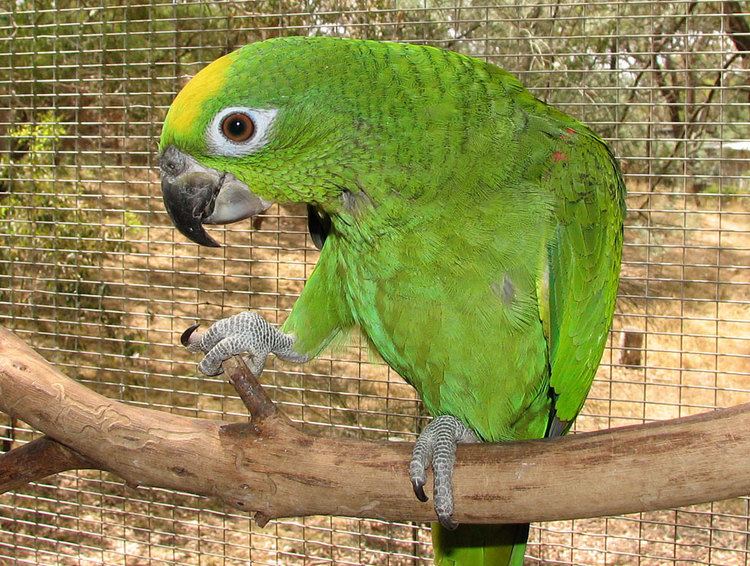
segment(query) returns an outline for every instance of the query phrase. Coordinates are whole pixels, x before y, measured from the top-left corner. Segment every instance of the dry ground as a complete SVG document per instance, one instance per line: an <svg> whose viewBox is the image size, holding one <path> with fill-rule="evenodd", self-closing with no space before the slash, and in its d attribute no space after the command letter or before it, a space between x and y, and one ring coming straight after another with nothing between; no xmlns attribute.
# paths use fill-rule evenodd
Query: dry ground
<svg viewBox="0 0 750 566"><path fill-rule="evenodd" d="M89 273L110 283L101 309L122 314L122 325L105 335L99 325L60 319L54 336L33 338L44 355L60 364L66 372L109 396L195 416L243 419L243 408L222 380L197 378L192 357L175 345L180 332L194 320L212 320L247 308L260 309L270 320L283 320L317 258L307 237L301 208L273 209L251 233L245 225L218 232L228 246L209 251L187 243L170 228L151 178L141 175L121 184L104 184L106 198L101 204L108 222L128 224L127 237L134 242L132 253L112 254ZM620 301L610 343L576 430L589 430L679 416L750 401L749 211L747 198L692 195L645 195L631 186L630 208L646 205L649 214L629 213ZM83 564L264 564L411 564L430 563L429 532L425 527L336 518L277 521L260 530L241 514L226 514L217 504L188 495L152 490L133 491L106 474L79 473L56 477L43 485L0 498L0 563ZM750 523L748 501L743 499L640 515L539 525L531 532L530 560L582 564L747 564ZM423 415L412 389L371 355L357 337L304 369L275 363L263 375L270 391L290 416L327 433L372 438L414 439ZM629 357L622 358L625 330L629 337ZM19 441L31 438L30 431L20 430Z"/></svg>

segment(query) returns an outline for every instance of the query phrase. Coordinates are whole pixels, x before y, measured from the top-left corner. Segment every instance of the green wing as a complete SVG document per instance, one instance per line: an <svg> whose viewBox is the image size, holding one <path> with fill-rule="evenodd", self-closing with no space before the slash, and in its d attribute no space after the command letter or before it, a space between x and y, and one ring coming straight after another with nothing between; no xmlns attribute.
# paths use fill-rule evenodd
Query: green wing
<svg viewBox="0 0 750 566"><path fill-rule="evenodd" d="M622 248L622 225L625 212L625 186L618 166L607 145L581 124L574 124L558 137L558 148L552 156L557 161L548 180L557 197L556 223L548 247L548 269L545 293L549 310L541 314L548 336L552 394L555 400L556 422L552 423L551 435L562 434L569 428L584 403L602 356L613 315L618 285Z"/></svg>

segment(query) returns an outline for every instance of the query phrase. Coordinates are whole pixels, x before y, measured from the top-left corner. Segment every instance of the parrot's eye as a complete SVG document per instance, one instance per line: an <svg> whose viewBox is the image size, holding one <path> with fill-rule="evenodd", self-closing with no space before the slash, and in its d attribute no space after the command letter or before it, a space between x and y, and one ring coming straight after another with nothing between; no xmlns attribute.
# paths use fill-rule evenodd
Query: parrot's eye
<svg viewBox="0 0 750 566"><path fill-rule="evenodd" d="M224 118L221 124L221 129L224 136L229 140L236 143L241 143L250 139L253 135L255 131L255 126L251 117L244 113L237 112L231 114Z"/></svg>
<svg viewBox="0 0 750 566"><path fill-rule="evenodd" d="M237 106L223 109L215 115L204 134L209 151L216 155L239 157L254 153L262 149L270 140L272 133L272 127L277 113L276 109L269 108L263 109Z"/></svg>

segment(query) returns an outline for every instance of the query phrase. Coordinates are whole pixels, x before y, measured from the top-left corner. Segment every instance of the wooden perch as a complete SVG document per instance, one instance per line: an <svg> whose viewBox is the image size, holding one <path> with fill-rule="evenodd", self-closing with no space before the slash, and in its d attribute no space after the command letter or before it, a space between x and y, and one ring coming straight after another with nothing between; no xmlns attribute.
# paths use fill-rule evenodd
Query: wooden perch
<svg viewBox="0 0 750 566"><path fill-rule="evenodd" d="M225 362L225 370L255 414L250 424L232 424L214 420L190 418L113 401L62 375L13 334L0 328L0 410L27 423L49 436L0 456L0 493L66 469L95 468L113 472L132 486L158 486L222 499L228 506L255 513L261 524L271 518L325 514L396 520L433 521L432 503L419 503L413 495L408 477L409 443L324 438L303 433L270 404L250 373L235 361ZM553 440L459 447L455 478L456 520L463 522L529 522L610 515L669 508L750 494L750 404L692 417L571 436Z"/></svg>

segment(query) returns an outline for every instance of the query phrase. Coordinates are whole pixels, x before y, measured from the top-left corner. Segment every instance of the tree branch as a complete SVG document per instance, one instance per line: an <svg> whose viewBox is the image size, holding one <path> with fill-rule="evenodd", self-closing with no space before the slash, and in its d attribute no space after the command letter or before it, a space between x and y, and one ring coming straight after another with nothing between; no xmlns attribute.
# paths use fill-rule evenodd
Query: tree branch
<svg viewBox="0 0 750 566"><path fill-rule="evenodd" d="M256 512L261 523L270 518L324 514L398 520L433 521L433 506L415 500L408 477L409 443L366 441L317 437L301 432L276 410L265 417L256 414L251 423L239 424L185 417L129 405L108 399L61 374L12 333L0 329L0 410L51 436L0 456L0 493L62 469L103 468L125 479L131 485L159 486L222 499L230 507ZM750 494L750 403L702 415L549 440L459 447L455 478L456 520L463 522L527 522L600 516L669 508ZM43 465L49 454L58 454L55 465Z"/></svg>
<svg viewBox="0 0 750 566"><path fill-rule="evenodd" d="M743 15L743 10L739 1L733 0L723 2L723 7L726 23L726 31L729 35L739 55L745 58L750 57L750 26Z"/></svg>
<svg viewBox="0 0 750 566"><path fill-rule="evenodd" d="M65 471L75 469L102 469L100 467L69 448L53 440L46 435L15 449L0 457L0 493L20 488L31 482Z"/></svg>

